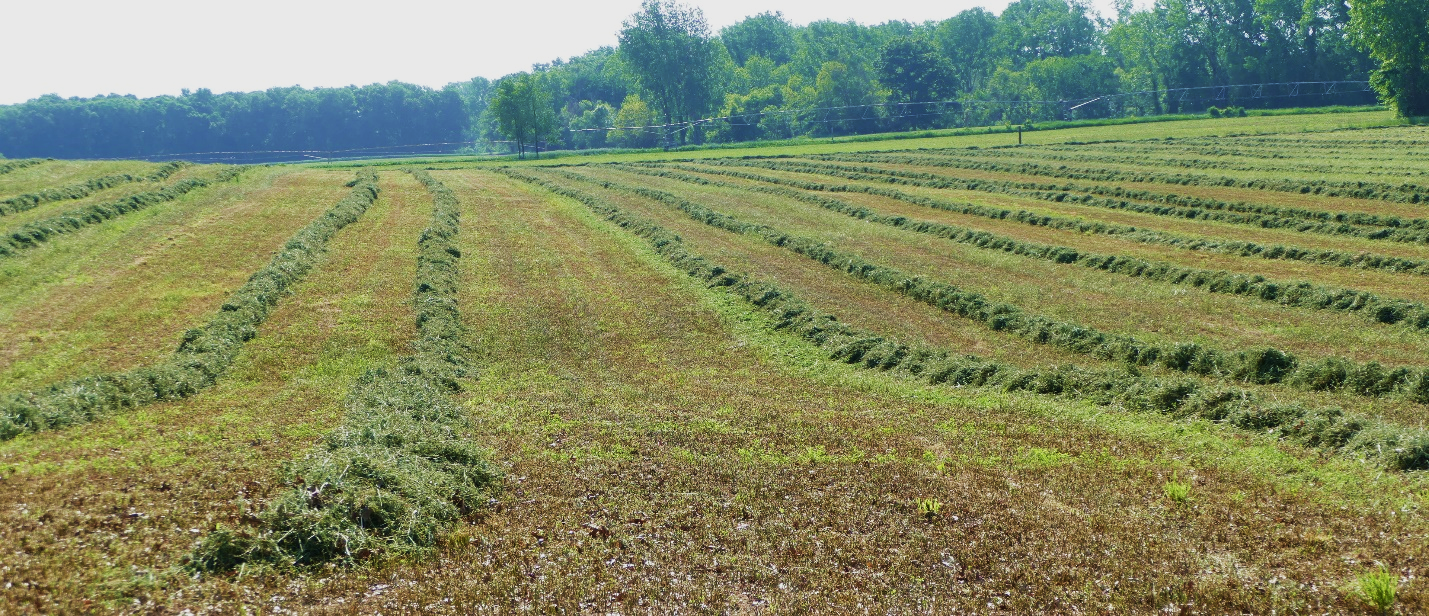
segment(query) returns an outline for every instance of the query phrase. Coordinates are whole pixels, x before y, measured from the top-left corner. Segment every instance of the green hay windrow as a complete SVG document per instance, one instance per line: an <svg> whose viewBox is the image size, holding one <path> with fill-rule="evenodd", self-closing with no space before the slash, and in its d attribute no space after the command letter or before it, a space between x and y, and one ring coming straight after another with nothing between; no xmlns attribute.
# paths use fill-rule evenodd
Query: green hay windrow
<svg viewBox="0 0 1429 616"><path fill-rule="evenodd" d="M1059 396L1139 412L1154 412L1180 417L1198 417L1262 434L1273 433L1288 441L1378 463L1391 470L1429 470L1429 431L1394 426L1347 414L1336 408L1308 408L1298 404L1280 404L1263 398L1251 390L1209 384L1193 379L1167 379L1145 376L1131 370L1076 367L1023 369L973 356L917 345L908 345L840 323L834 316L818 311L780 287L728 269L686 249L680 237L649 220L626 212L605 199L507 167L500 172L575 200L645 241L675 266L712 287L723 288L763 310L775 319L775 327L792 333L826 350L831 358L868 369L897 372L937 385L991 388Z"/></svg>
<svg viewBox="0 0 1429 616"><path fill-rule="evenodd" d="M859 193L882 196L913 204L962 214L1081 233L1106 235L1150 245L1161 245L1186 250L1274 260L1289 260L1354 269L1371 269L1429 277L1429 260L1404 258L1366 252L1317 249L1200 237L1152 230L1126 225L993 207L905 193L891 188L845 184L830 184L747 174L740 177L812 190ZM710 160L700 162L713 167L693 169L703 172L719 167L750 167L804 173L845 179L875 181L889 184L939 188L939 182L841 171L817 165L801 165L763 160Z"/></svg>
<svg viewBox="0 0 1429 616"><path fill-rule="evenodd" d="M78 378L32 391L0 395L0 440L8 440L20 434L91 422L115 411L160 401L184 398L212 385L232 363L245 343L257 335L257 330L280 300L320 259L326 244L337 231L357 220L377 198L376 175L366 174L352 181L353 191L290 239L263 269L258 271L222 305L221 309L207 324L187 331L178 349L167 359L157 364L117 373Z"/></svg>
<svg viewBox="0 0 1429 616"><path fill-rule="evenodd" d="M1327 358L1312 362L1301 362L1291 353L1272 348L1247 349L1231 352L1195 343L1156 344L1127 334L1106 332L1037 314L1005 302L996 302L978 293L874 263L856 254L838 251L819 241L786 233L765 225L750 223L712 210L671 193L591 178L559 169L550 170L554 174L655 200L681 211L693 219L716 228L755 237L838 270L1000 332L1017 335L1035 343L1049 345L1100 359L1147 366L1154 365L1182 372L1257 384L1287 383L1307 389L1334 389L1370 397L1396 395L1414 402L1429 402L1429 367L1385 367L1375 362L1360 364L1341 358ZM1342 380L1329 366L1350 367Z"/></svg>
<svg viewBox="0 0 1429 616"><path fill-rule="evenodd" d="M287 487L241 528L216 528L201 541L189 559L188 568L201 572L229 571L244 566L289 567L334 562L353 564L381 555L419 555L427 553L458 523L469 518L487 503L500 481L499 472L486 461L485 452L466 437L467 419L450 395L461 389L459 379L470 375L469 350L457 303L459 249L453 243L459 231L459 204L451 191L424 171L412 172L434 197L433 223L420 236L414 300L417 314L416 354L404 357L397 368L372 370L360 377L344 401L345 420L305 457L286 466L284 474Z"/></svg>
<svg viewBox="0 0 1429 616"><path fill-rule="evenodd" d="M22 169L40 164L54 159L17 159L19 160L0 161L0 175L7 174Z"/></svg>
<svg viewBox="0 0 1429 616"><path fill-rule="evenodd" d="M1315 284L1304 281L1277 281L1260 276L1181 266L1170 262L1126 256L1087 252L1073 247L1042 244L959 226L879 213L875 210L829 197L775 185L739 185L690 174L670 171L661 166L618 165L623 170L704 185L770 194L794 199L855 218L910 231L926 234L977 247L1063 264L1067 264L1159 282L1196 288L1210 292L1258 299L1280 306L1336 311L1361 315L1376 323L1389 324L1401 323L1412 329L1429 329L1429 306L1401 299L1380 297L1370 292Z"/></svg>
<svg viewBox="0 0 1429 616"><path fill-rule="evenodd" d="M162 203L172 201L194 190L233 179L243 172L243 167L232 167L221 171L213 180L187 179L162 189L132 195L115 201L89 206L23 225L0 236L0 257L17 256L22 250L36 247L48 241L54 236L78 231L88 226L99 224Z"/></svg>
<svg viewBox="0 0 1429 616"><path fill-rule="evenodd" d="M95 192L128 183L141 181L156 182L166 179L175 172L191 164L180 161L164 164L148 176L140 176L129 174L115 174L90 179L86 181L58 188L49 188L0 201L0 216L10 215L29 210L48 202L81 199Z"/></svg>

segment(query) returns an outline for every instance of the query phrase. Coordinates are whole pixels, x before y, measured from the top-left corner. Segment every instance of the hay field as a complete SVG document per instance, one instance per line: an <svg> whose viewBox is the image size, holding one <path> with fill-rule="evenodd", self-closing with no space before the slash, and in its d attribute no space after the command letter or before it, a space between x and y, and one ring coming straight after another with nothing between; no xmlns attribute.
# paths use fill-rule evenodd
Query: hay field
<svg viewBox="0 0 1429 616"><path fill-rule="evenodd" d="M1421 581L1429 484L1429 165L1425 127L1359 127L1348 117L1131 125L1109 134L998 136L697 155L686 152L503 164L448 162L411 167L191 167L50 199L0 223L0 556L0 613L853 613L1374 613L1356 591L1376 571L1397 579L1399 612L1429 609ZM153 174L157 165L45 161L0 175L0 193L34 194L120 173Z"/></svg>

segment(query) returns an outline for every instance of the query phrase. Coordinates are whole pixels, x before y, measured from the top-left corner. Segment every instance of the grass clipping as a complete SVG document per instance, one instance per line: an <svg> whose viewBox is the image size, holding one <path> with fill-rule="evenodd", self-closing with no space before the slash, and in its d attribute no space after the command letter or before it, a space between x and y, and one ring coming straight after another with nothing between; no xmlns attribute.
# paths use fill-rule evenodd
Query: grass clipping
<svg viewBox="0 0 1429 616"><path fill-rule="evenodd" d="M500 479L497 471L487 463L483 450L465 438L466 419L450 395L460 390L460 379L469 375L468 347L456 300L459 251L452 242L459 229L459 208L453 193L424 171L412 172L432 193L435 205L432 223L420 236L415 298L418 334L416 354L404 357L395 369L375 369L361 376L344 401L346 417L313 451L284 470L289 487L255 515L246 516L247 527L214 529L195 549L187 566L198 572L230 571L247 566L289 567L334 562L351 564L380 555L417 555L434 548L442 535L484 505Z"/></svg>
<svg viewBox="0 0 1429 616"><path fill-rule="evenodd" d="M168 358L156 364L115 373L77 378L32 391L0 395L0 442L23 434L90 422L110 413L159 401L182 399L211 386L231 365L246 342L256 336L258 328L295 283L301 281L320 259L327 243L340 229L359 219L377 197L376 175L360 175L350 183L352 192L290 239L265 267L253 274L222 306L207 324L186 331L178 349Z"/></svg>
<svg viewBox="0 0 1429 616"><path fill-rule="evenodd" d="M1161 378L1141 374L1132 367L1103 369L1073 366L1025 369L979 357L921 345L904 344L872 332L851 327L830 314L820 312L785 289L728 269L688 250L679 235L596 196L510 168L498 168L499 172L580 202L599 215L647 241L655 251L683 271L711 287L722 288L773 316L775 329L791 333L825 350L832 359L868 369L900 373L932 385L964 386L1051 395L1132 411L1163 414L1178 418L1196 417L1262 434L1268 433L1288 441L1378 463L1393 470L1429 470L1429 432L1416 428L1397 426L1345 414L1338 408L1307 408L1298 404L1281 404L1247 389L1216 385L1189 378Z"/></svg>

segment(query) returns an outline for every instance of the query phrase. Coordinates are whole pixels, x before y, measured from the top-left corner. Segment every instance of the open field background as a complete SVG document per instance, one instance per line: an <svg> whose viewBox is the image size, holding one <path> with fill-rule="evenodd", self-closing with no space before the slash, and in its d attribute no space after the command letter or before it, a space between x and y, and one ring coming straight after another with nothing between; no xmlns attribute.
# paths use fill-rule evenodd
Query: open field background
<svg viewBox="0 0 1429 616"><path fill-rule="evenodd" d="M559 159L504 166L451 160L427 165L458 202L459 230L451 239L461 351L472 364L449 393L463 417L443 433L479 447L503 476L486 504L445 525L433 547L370 550L293 568L238 554L229 569L194 568L195 547L225 528L262 538L283 495L306 489L305 512L332 502L290 471L347 441L358 393L384 374L423 374L431 282L416 273L437 193L398 168L263 167L240 170L194 166L0 218L1 231L196 178L208 182L175 198L83 226L0 258L0 400L23 400L180 356L204 325L234 310L252 277L377 171L377 199L315 249L320 256L272 301L210 385L144 404L106 408L53 429L21 429L0 444L0 612L303 613L715 612L1112 613L1372 613L1352 592L1359 576L1384 568L1399 579L1399 611L1424 612L1429 450L1429 193L1422 127L1392 126L1380 113L1173 122L1028 133L1021 148L996 135ZM116 173L151 174L155 165L48 161L0 176L0 194L24 194Z"/></svg>

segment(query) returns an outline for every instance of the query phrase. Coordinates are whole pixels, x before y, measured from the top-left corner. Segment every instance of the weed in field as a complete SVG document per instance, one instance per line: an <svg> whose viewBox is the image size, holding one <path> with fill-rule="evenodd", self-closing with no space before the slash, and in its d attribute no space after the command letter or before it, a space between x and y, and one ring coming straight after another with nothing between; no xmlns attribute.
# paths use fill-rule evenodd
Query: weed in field
<svg viewBox="0 0 1429 616"><path fill-rule="evenodd" d="M1172 479L1163 485L1163 492L1166 497L1177 504L1184 504L1189 501L1193 484L1189 482L1181 482L1176 474Z"/></svg>
<svg viewBox="0 0 1429 616"><path fill-rule="evenodd" d="M1398 576L1382 564L1378 570L1363 574L1356 579L1350 592L1351 596L1374 608L1382 615L1391 613L1395 604L1399 580Z"/></svg>
<svg viewBox="0 0 1429 616"><path fill-rule="evenodd" d="M926 499L920 498L917 502L918 510L921 516L930 521L934 520L940 515L943 505L939 500L933 499Z"/></svg>

